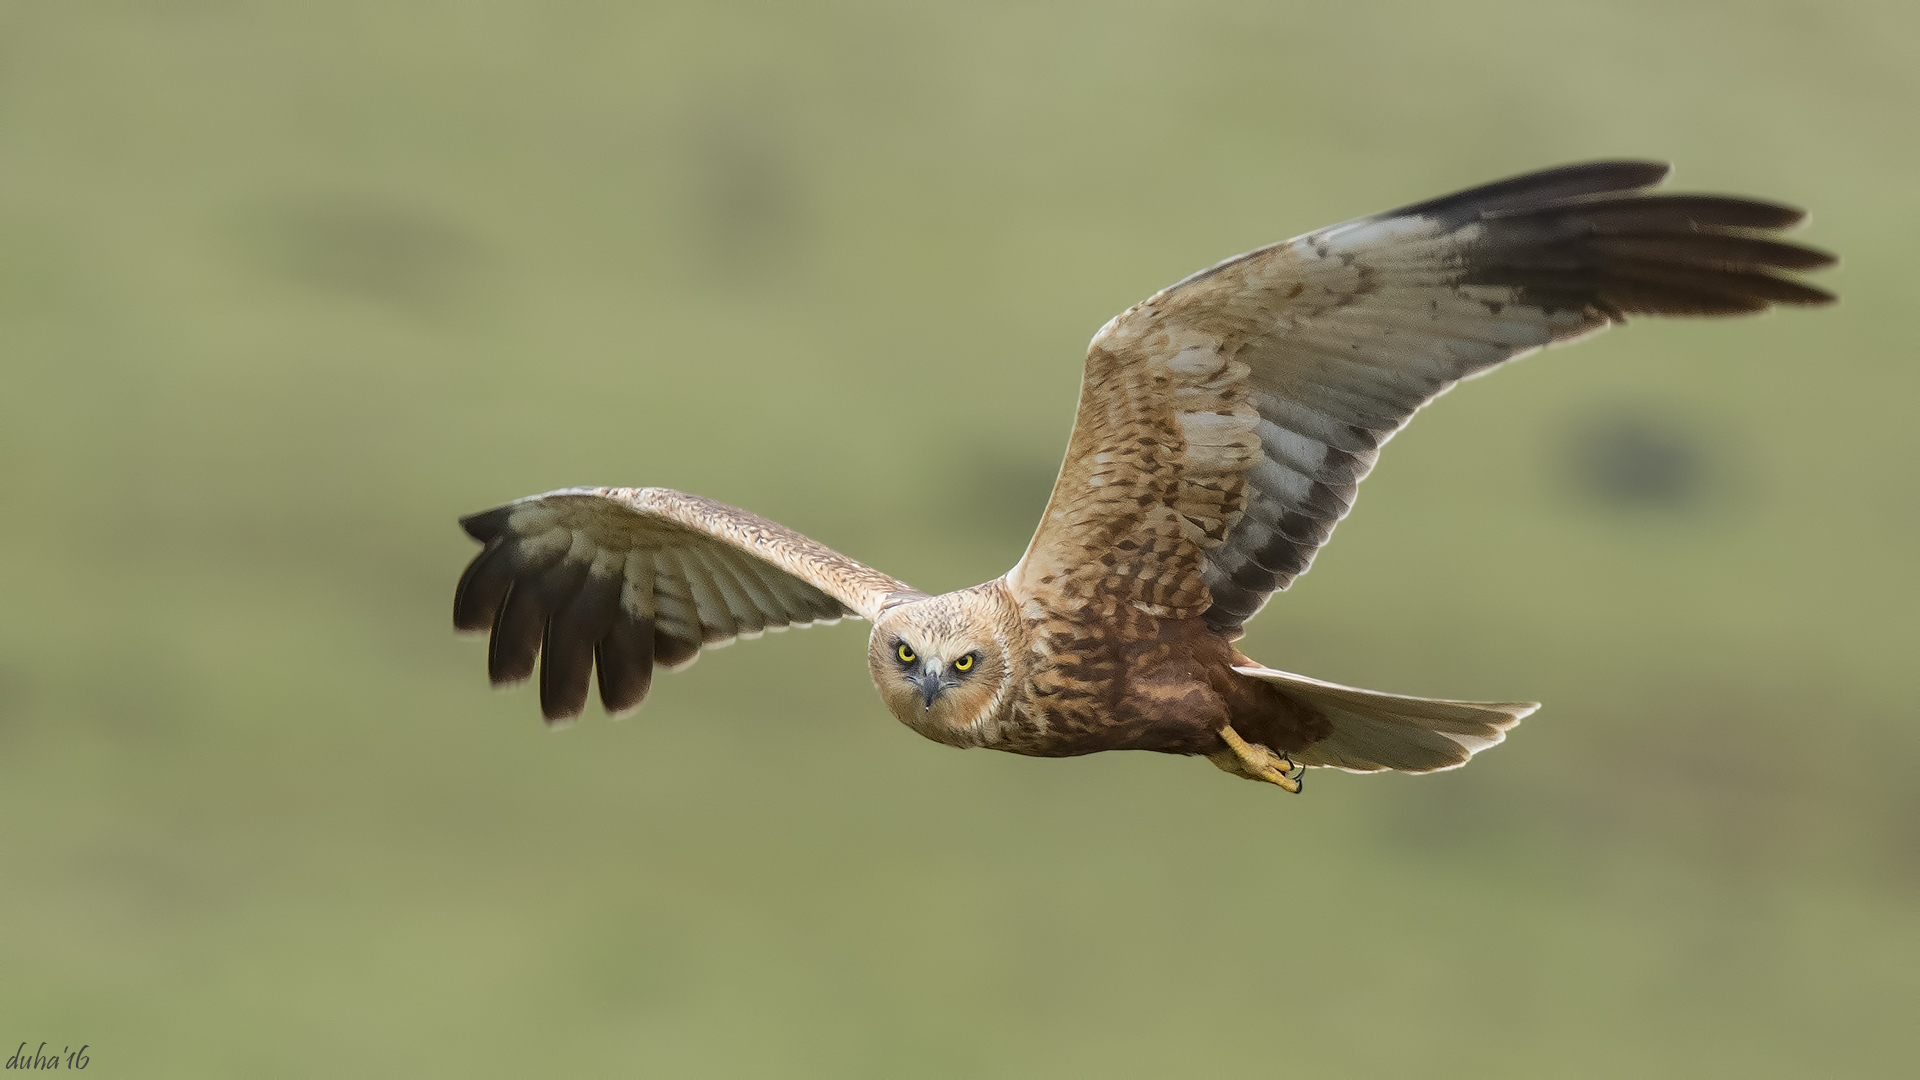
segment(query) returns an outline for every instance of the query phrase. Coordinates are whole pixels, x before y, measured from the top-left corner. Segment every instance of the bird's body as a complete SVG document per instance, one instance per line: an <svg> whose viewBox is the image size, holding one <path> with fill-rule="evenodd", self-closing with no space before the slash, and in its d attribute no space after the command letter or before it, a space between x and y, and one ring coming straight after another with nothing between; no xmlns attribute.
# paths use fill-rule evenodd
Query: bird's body
<svg viewBox="0 0 1920 1080"><path fill-rule="evenodd" d="M1067 615L1030 600L1028 616L1004 578L966 590L903 605L882 615L870 639L870 665L890 709L913 729L935 741L962 748L987 748L1040 757L1061 757L1124 749L1207 755L1220 749L1219 729L1225 722L1277 751L1303 750L1324 733L1324 722L1265 683L1231 670L1251 663L1199 618L1157 618L1127 604L1101 604ZM943 694L932 704L889 677L898 657L892 644L900 639L927 642L916 655L937 669L977 651L980 694Z"/></svg>
<svg viewBox="0 0 1920 1080"><path fill-rule="evenodd" d="M578 715L595 665L610 712L638 706L657 662L672 668L731 638L851 614L874 621L868 660L881 699L908 727L943 744L1057 758L1125 748L1207 757L1224 770L1298 791L1303 766L1423 772L1463 765L1537 706L1411 698L1339 686L1263 667L1233 648L1245 620L1310 564L1388 439L1422 406L1455 384L1517 355L1641 314L1727 314L1832 299L1777 272L1826 266L1830 257L1762 235L1799 221L1799 211L1744 199L1647 194L1666 167L1644 162L1604 162L1545 171L1348 223L1242 255L1181 281L1114 318L1091 342L1072 439L1054 492L1027 552L1002 579L932 597L746 511L666 489L571 489L525 499L463 522L486 546L464 575L454 605L457 627L492 630L489 670L496 684L529 678L541 652L541 704L550 720Z"/></svg>

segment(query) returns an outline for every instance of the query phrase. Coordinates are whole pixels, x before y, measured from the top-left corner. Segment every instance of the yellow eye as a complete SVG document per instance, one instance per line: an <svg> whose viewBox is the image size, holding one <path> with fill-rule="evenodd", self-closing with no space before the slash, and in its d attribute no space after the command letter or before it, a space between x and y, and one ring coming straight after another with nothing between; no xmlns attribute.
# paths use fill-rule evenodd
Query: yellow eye
<svg viewBox="0 0 1920 1080"><path fill-rule="evenodd" d="M974 665L974 655L968 654L955 661L954 666L955 670L962 672L969 671Z"/></svg>
<svg viewBox="0 0 1920 1080"><path fill-rule="evenodd" d="M917 658L916 654L904 643L897 645L897 655L899 660L904 663L913 663Z"/></svg>

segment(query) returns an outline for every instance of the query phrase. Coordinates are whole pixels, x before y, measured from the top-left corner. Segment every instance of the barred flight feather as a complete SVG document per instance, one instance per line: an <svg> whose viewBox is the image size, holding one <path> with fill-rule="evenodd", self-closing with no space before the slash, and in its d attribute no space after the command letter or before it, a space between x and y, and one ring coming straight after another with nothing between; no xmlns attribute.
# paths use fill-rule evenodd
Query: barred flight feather
<svg viewBox="0 0 1920 1080"><path fill-rule="evenodd" d="M684 667L701 652L767 631L837 619L848 612L871 617L890 596L918 596L918 592L773 523L722 504L666 489L569 489L527 499L465 518L461 524L484 545L455 590L455 627L464 630L490 629L489 674L497 685L531 678L538 659L542 710L551 722L575 717L584 707L593 670L599 669L601 698L610 712L629 711L645 700L654 666Z"/></svg>

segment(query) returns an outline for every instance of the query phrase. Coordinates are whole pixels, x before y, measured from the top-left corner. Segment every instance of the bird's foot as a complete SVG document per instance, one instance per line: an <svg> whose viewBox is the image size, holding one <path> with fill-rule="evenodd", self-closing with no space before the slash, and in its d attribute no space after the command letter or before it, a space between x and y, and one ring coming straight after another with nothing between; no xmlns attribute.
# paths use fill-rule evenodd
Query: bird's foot
<svg viewBox="0 0 1920 1080"><path fill-rule="evenodd" d="M1304 766L1298 764L1285 754L1275 753L1263 745L1247 743L1231 726L1225 726L1218 732L1228 748L1210 755L1208 759L1220 769L1248 779L1272 783L1291 793L1299 794L1303 786Z"/></svg>

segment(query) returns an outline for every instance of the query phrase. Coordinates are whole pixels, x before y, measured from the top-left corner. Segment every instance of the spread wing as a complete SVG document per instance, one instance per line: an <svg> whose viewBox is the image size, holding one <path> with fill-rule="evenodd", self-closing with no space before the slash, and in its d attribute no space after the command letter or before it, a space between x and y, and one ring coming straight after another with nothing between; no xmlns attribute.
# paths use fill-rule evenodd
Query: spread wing
<svg viewBox="0 0 1920 1080"><path fill-rule="evenodd" d="M1634 315L1721 315L1832 301L1832 296L1781 274L1831 265L1831 256L1767 236L1802 220L1800 210L1742 198L1649 193L1668 168L1651 162L1598 162L1546 170L1321 230L1230 259L1175 284L1110 321L1091 342L1070 448L1043 520L1009 581L1017 594L1069 605L1129 602L1159 616L1197 617L1232 637L1269 596L1304 572L1352 501L1382 446L1419 408L1455 384L1541 346L1569 340Z"/></svg>
<svg viewBox="0 0 1920 1080"><path fill-rule="evenodd" d="M856 616L872 620L885 606L923 594L776 523L722 503L668 489L572 488L529 497L461 519L467 532L485 545L460 578L453 607L457 630L491 630L488 669L495 686L529 679L539 656L541 707L550 722L577 716L585 706L590 675L597 665L602 702L612 714L638 707L649 690L653 666L685 667L704 649L775 630Z"/></svg>

